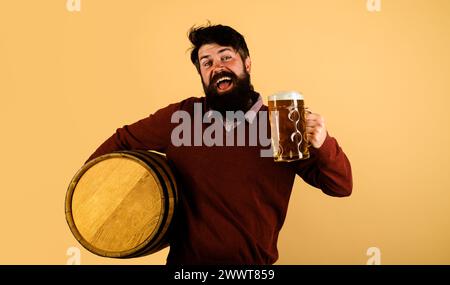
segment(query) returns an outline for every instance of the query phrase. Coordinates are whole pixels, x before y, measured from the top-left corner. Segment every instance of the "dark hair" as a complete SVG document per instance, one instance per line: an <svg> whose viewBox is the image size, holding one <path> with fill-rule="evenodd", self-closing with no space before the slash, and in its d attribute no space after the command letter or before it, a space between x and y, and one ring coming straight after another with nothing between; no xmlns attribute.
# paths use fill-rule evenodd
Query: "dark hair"
<svg viewBox="0 0 450 285"><path fill-rule="evenodd" d="M195 26L190 29L188 37L193 46L191 52L191 59L192 63L196 66L198 72L200 73L200 68L198 56L198 52L201 46L205 44L209 44L214 43L218 44L222 46L230 46L236 50L241 56L242 60L244 60L249 56L249 52L244 38L242 35L232 28L228 26L218 25L213 25L209 24L205 26L195 27Z"/></svg>

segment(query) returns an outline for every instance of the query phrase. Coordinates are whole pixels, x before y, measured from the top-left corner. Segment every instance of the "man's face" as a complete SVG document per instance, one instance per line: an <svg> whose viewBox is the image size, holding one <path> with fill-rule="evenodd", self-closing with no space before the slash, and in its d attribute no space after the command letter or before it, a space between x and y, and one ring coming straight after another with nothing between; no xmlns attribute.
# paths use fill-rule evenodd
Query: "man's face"
<svg viewBox="0 0 450 285"><path fill-rule="evenodd" d="M231 47L225 46L221 46L217 44L206 44L200 47L198 55L199 55L200 73L204 90L206 97L206 101L209 107L224 114L227 111L239 111L237 110L247 111L250 107L252 102L253 88L250 82L250 73L251 62L249 56L244 62L239 53Z"/></svg>
<svg viewBox="0 0 450 285"><path fill-rule="evenodd" d="M241 57L240 54L231 47L218 45L218 44L213 43L201 46L198 53L199 59L201 77L205 89L214 90L219 95L227 93L234 89L236 86L236 81L243 78L250 73L251 63L249 56L244 62Z"/></svg>

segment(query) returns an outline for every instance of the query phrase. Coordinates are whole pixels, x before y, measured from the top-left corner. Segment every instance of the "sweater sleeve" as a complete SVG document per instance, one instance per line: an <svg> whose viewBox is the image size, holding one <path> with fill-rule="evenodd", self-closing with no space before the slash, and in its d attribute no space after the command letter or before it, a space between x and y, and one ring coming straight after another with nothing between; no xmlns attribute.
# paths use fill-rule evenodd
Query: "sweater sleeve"
<svg viewBox="0 0 450 285"><path fill-rule="evenodd" d="M328 134L322 146L318 149L311 147L310 150L310 158L308 159L299 161L296 166L296 173L306 182L314 187L321 189L327 195L338 197L343 197L351 195L353 186L351 166L347 157L335 139Z"/></svg>
<svg viewBox="0 0 450 285"><path fill-rule="evenodd" d="M168 106L159 110L153 114L132 124L118 128L115 133L99 146L95 152L88 158L87 162L101 155L121 150L154 150L164 152L170 143L170 136L172 128L171 119L172 114L181 107L179 103L168 105Z"/></svg>

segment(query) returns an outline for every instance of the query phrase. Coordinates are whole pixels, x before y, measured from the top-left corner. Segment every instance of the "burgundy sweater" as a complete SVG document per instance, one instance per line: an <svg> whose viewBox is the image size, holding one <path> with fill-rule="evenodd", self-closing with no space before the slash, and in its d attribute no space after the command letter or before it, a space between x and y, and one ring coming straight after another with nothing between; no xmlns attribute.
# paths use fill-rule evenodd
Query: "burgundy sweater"
<svg viewBox="0 0 450 285"><path fill-rule="evenodd" d="M268 147L256 146L174 146L171 141L171 132L179 123L171 123L171 115L178 110L184 110L193 117L195 102L201 102L205 111L205 97L200 98L189 98L178 103L172 104L137 122L120 128L93 153L88 161L101 155L119 150L155 150L166 153L168 159L175 168L181 185L180 194L180 203L172 229L169 254L167 258L167 264L272 264L278 259L277 242L279 232L284 222L291 192L296 174L309 184L322 190L326 195L341 197L350 195L352 190L352 175L349 161L335 139L328 135L320 149L310 148L311 157L306 160L286 163L274 161L272 157L261 157L260 150ZM247 137L250 122L245 121ZM268 110L266 106L262 106L259 112ZM203 128L207 127L209 123L203 123ZM228 135L224 128L223 136Z"/></svg>

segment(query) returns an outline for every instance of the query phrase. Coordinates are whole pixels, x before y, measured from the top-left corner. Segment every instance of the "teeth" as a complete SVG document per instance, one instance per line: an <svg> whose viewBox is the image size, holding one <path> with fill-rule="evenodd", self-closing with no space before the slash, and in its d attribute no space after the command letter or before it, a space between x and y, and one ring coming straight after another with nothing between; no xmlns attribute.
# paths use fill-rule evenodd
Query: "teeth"
<svg viewBox="0 0 450 285"><path fill-rule="evenodd" d="M231 78L229 77L223 77L217 80L217 84L225 80L230 80L231 82Z"/></svg>

